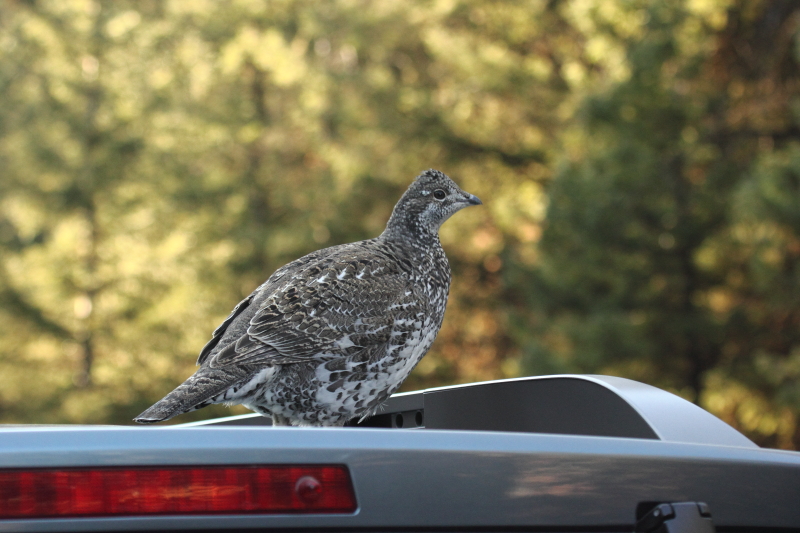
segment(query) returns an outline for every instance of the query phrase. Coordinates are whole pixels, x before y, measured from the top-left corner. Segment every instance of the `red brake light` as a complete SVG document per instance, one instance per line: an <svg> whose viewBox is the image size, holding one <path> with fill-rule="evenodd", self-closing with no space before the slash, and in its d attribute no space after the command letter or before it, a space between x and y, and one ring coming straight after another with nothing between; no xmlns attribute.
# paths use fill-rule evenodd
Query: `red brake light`
<svg viewBox="0 0 800 533"><path fill-rule="evenodd" d="M322 466L215 466L193 467L146 467L67 469L0 470L0 518L92 517L100 516L177 514L297 513L353 513L357 507L348 469L340 465Z"/></svg>

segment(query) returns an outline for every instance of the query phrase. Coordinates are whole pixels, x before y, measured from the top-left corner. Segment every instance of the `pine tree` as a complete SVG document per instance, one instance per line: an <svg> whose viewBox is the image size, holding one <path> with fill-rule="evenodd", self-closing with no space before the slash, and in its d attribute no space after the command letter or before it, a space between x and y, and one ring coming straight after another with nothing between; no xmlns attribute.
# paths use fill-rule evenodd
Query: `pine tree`
<svg viewBox="0 0 800 533"><path fill-rule="evenodd" d="M792 380L798 344L796 275L799 263L794 247L800 234L788 211L797 206L796 163L798 117L792 117L789 104L796 101L800 57L787 46L776 53L766 47L776 34L790 39L797 7L790 2L739 3L726 12L718 29L705 27L705 45L689 47L684 40L690 28L698 29L698 16L677 3L655 2L645 11L646 29L640 39L624 40L630 77L586 101L581 125L587 133L580 140L581 151L557 173L549 190L547 221L541 244L542 259L527 301L539 309L535 339L528 337L528 370L552 369L624 375L669 388L713 410L766 445L797 446L796 429L800 410ZM741 48L763 54L764 60L739 56Z"/></svg>

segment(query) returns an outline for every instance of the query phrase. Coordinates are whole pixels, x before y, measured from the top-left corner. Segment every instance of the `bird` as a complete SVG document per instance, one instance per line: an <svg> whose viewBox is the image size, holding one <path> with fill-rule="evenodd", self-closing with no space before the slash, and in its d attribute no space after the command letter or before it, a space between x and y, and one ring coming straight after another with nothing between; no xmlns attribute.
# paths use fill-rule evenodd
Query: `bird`
<svg viewBox="0 0 800 533"><path fill-rule="evenodd" d="M155 423L213 404L241 405L272 420L273 426L304 426L327 427L343 426L348 420L372 416L398 388L430 348L442 325L451 282L450 267L439 238L439 228L448 218L465 207L483 204L479 198L462 190L449 176L432 168L418 175L395 205L385 229L378 237L318 250L282 266L231 311L201 351L197 361L199 369L183 383L133 420L141 424Z"/></svg>

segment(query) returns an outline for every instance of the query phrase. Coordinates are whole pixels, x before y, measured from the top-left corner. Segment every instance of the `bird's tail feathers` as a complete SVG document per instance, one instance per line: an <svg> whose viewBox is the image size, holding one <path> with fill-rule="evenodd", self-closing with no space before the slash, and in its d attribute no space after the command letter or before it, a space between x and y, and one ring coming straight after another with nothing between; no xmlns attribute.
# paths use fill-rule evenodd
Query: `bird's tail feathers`
<svg viewBox="0 0 800 533"><path fill-rule="evenodd" d="M141 424L149 424L168 420L178 415L196 410L211 404L224 402L228 400L225 393L237 384L237 377L222 369L210 370L206 368L202 368L162 399L132 420Z"/></svg>

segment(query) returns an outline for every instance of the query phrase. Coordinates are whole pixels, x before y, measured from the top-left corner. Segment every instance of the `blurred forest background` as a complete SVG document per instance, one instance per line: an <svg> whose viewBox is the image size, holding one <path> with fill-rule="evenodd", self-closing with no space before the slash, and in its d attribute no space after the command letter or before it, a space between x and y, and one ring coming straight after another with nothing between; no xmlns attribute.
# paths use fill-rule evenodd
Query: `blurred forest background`
<svg viewBox="0 0 800 533"><path fill-rule="evenodd" d="M0 0L0 423L125 423L192 373L197 353L232 306L281 265L314 249L379 235L397 198L421 169L441 168L486 205L456 215L440 232L455 274L445 325L432 350L404 385L404 389L535 374L573 372L614 374L656 385L696 402L765 446L800 449L800 3L793 0L434 0L409 2L250 0L219 2L196 0ZM181 417L178 422L229 413L221 406Z"/></svg>

